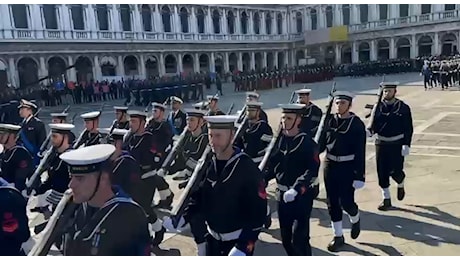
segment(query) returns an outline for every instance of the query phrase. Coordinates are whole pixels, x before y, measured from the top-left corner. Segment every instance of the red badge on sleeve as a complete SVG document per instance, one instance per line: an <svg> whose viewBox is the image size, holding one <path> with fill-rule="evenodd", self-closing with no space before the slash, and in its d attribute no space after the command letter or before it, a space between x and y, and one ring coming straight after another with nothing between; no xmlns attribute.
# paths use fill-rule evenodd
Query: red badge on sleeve
<svg viewBox="0 0 460 260"><path fill-rule="evenodd" d="M251 241L249 241L246 248L247 252L251 254L253 253L255 245L255 243Z"/></svg>
<svg viewBox="0 0 460 260"><path fill-rule="evenodd" d="M267 199L268 196L266 191L265 188L265 181L262 180L259 185L258 193L259 197L263 199Z"/></svg>
<svg viewBox="0 0 460 260"><path fill-rule="evenodd" d="M21 162L20 160L18 167L23 169L28 167L28 162L26 160L22 160Z"/></svg>
<svg viewBox="0 0 460 260"><path fill-rule="evenodd" d="M17 219L13 218L13 214L9 212L5 213L4 212L2 224L2 228L3 232L8 233L12 233L16 231L19 227L19 224Z"/></svg>
<svg viewBox="0 0 460 260"><path fill-rule="evenodd" d="M315 150L313 154L313 159L316 161L314 162L320 163L319 152Z"/></svg>

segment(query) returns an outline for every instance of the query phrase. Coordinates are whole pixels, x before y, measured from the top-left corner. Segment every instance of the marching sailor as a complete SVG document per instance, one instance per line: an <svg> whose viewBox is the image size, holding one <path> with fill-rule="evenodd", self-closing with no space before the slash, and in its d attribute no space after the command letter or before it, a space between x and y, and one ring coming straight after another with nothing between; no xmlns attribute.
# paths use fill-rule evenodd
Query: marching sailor
<svg viewBox="0 0 460 260"><path fill-rule="evenodd" d="M334 252L340 249L345 243L342 227L342 209L349 215L351 225L351 238L356 239L360 233L360 221L359 210L354 197L355 189L360 189L364 187L365 175L366 129L361 119L350 110L352 104L353 96L351 93L343 91L335 91L334 98L337 112L333 118L328 122L328 129L326 133L326 142L325 147L320 147L320 152L326 151L326 158L324 162L324 180L327 197L329 214L331 218L332 226L334 234L334 238L328 245L327 250Z"/></svg>
<svg viewBox="0 0 460 260"><path fill-rule="evenodd" d="M395 97L397 91L396 88L399 82L388 82L380 84L383 89L383 99L381 103L379 111L376 111L374 122L374 128L369 130L371 134L376 134L375 144L376 154L376 162L379 185L382 189L383 201L378 207L379 210L387 210L392 207L389 187L390 185L390 176L397 184L397 199L401 201L405 196L404 181L406 176L404 172L404 157L409 155L413 132L413 124L411 110L409 106L401 100Z"/></svg>
<svg viewBox="0 0 460 260"><path fill-rule="evenodd" d="M25 255L21 248L23 243L27 241L30 237L30 231L29 227L26 206L27 208L27 201L16 188L1 177L0 178L0 222L2 228L0 232L0 256L23 256ZM0 154L4 152L4 147L0 143Z"/></svg>
<svg viewBox="0 0 460 260"><path fill-rule="evenodd" d="M177 155L173 165L171 165L171 169L169 171L172 173L176 173L172 180L187 180L191 175L205 149L208 144L208 137L207 132L203 131L203 127L205 123L203 117L206 112L202 110L189 109L186 110L187 118L187 128L190 134L185 136L184 144L182 148L180 148L181 152ZM159 173L161 175L165 173Z"/></svg>
<svg viewBox="0 0 460 260"><path fill-rule="evenodd" d="M155 171L159 169L167 155L167 150L173 143L173 136L171 127L164 118L166 106L159 103L152 103L152 111L153 115L151 120L148 121L146 129L151 135L150 148L145 151L150 151L150 156L153 156L153 160L150 164L151 169L149 171L155 170ZM157 174L152 177L155 181L160 197L160 202L155 206L162 208L170 208L173 200L174 195L170 189L168 184L163 177Z"/></svg>
<svg viewBox="0 0 460 260"><path fill-rule="evenodd" d="M152 241L152 245L155 246L159 245L163 240L165 231L160 220L157 217L151 206L151 200L149 201L143 198L147 197L142 188L142 181L141 177L142 173L140 164L130 155L128 151L122 149L123 145L123 138L129 131L125 129L113 129L110 140L112 141L116 149L110 159L114 165L112 173L112 184L120 186L122 190L126 192L133 200L140 204L146 213L155 235L154 239ZM111 128L107 128L99 130L105 134L109 134Z"/></svg>
<svg viewBox="0 0 460 260"><path fill-rule="evenodd" d="M246 95L246 102L259 102L259 99L260 95L258 93L254 92L247 92ZM261 107L259 111L260 117L260 119L263 120L268 123L268 118L266 113Z"/></svg>
<svg viewBox="0 0 460 260"><path fill-rule="evenodd" d="M176 135L180 135L185 127L186 125L186 115L181 109L183 103L182 99L179 98L175 96L171 96L171 106L172 110L168 116L167 122L168 121L171 125L173 130L173 134Z"/></svg>
<svg viewBox="0 0 460 260"><path fill-rule="evenodd" d="M283 246L288 256L312 256L312 250L309 242L310 226L309 221L313 205L313 201L318 191L318 173L320 164L318 147L309 135L303 132L299 129L302 119L302 115L305 105L301 104L287 104L281 105L282 111L282 135L270 159L265 178L267 184L271 179L276 178L277 184L278 212Z"/></svg>
<svg viewBox="0 0 460 260"><path fill-rule="evenodd" d="M116 117L116 118L113 122L111 127L117 128L120 129L129 129L129 120L127 114L128 107L124 106L114 106Z"/></svg>
<svg viewBox="0 0 460 260"><path fill-rule="evenodd" d="M271 127L266 121L261 118L261 107L264 104L260 102L250 101L245 104L247 108L246 112L248 119L248 127L239 140L236 140L236 145L252 158L255 163L260 163L264 157L265 151L272 138L273 133Z"/></svg>
<svg viewBox="0 0 460 260"><path fill-rule="evenodd" d="M83 135L81 139L76 140L80 142L74 144L74 148L78 149L79 148L83 146L85 147L97 144L100 144L100 141L102 137L100 133L98 132L99 124L99 120L101 113L100 111L93 111L95 112L90 112L82 114L81 113L81 118L84 120L85 124L85 130L80 134Z"/></svg>
<svg viewBox="0 0 460 260"><path fill-rule="evenodd" d="M75 213L75 219L68 232L64 255L77 256L141 256L150 255L151 250L148 223L146 215L142 208L128 195L120 187L112 186L111 177L113 170L113 165L109 159L115 151L115 146L106 144L98 144L70 151L64 153L59 157L68 164L71 177L69 186L73 194L73 203L80 204Z"/></svg>
<svg viewBox="0 0 460 260"><path fill-rule="evenodd" d="M322 112L320 108L311 102L311 89L301 89L294 91L298 96L298 103L305 105L302 115L302 120L300 125L301 131L303 131L311 137L315 137L322 116Z"/></svg>
<svg viewBox="0 0 460 260"><path fill-rule="evenodd" d="M32 175L34 170L33 159L28 150L23 146L17 143L17 138L22 126L9 124L0 124L0 141L4 148L4 151L2 155L0 176L6 181L14 186L18 190L22 192L24 191L26 187L25 183L27 178L28 178Z"/></svg>
<svg viewBox="0 0 460 260"><path fill-rule="evenodd" d="M34 165L38 165L40 161L40 157L38 156L39 150L42 144L45 140L47 135L44 123L36 117L35 118L34 114L38 108L37 105L29 101L22 99L19 107L19 113L23 121L19 137L20 141L33 157L34 161Z"/></svg>
<svg viewBox="0 0 460 260"><path fill-rule="evenodd" d="M52 152L47 163L47 171L48 177L46 181L37 188L35 196L43 194L49 190L52 192L46 197L46 201L51 204L53 209L57 206L59 202L62 198L64 193L68 188L70 177L68 173L68 165L60 159L59 155L71 149L69 139L71 131L75 126L71 124L61 123L63 124L48 124L52 132L51 138ZM40 177L36 178L40 181Z"/></svg>
<svg viewBox="0 0 460 260"><path fill-rule="evenodd" d="M209 110L207 114L207 116L224 115L226 114L218 108L218 103L219 97L216 95L208 95L207 97L209 104L208 103Z"/></svg>
<svg viewBox="0 0 460 260"><path fill-rule="evenodd" d="M71 122L67 122L68 113L51 113L52 120L50 121L54 124L69 123L73 123ZM75 134L71 131L69 131L68 135L70 145L71 143L72 145L76 138Z"/></svg>
<svg viewBox="0 0 460 260"><path fill-rule="evenodd" d="M197 227L207 226L207 232L201 232L202 228L198 228L198 232L192 228L192 232L198 245L199 255L216 256L253 256L255 244L260 231L265 222L267 203L267 194L265 190L265 182L261 173L256 164L244 153L240 149L232 147L236 116L206 116L205 119L208 123L209 135L209 142L214 153L209 163L204 166L206 171L204 179L200 180L200 187L193 193L185 216L179 221L180 225L186 223L193 223ZM167 229L174 230L170 218L165 218L164 225Z"/></svg>

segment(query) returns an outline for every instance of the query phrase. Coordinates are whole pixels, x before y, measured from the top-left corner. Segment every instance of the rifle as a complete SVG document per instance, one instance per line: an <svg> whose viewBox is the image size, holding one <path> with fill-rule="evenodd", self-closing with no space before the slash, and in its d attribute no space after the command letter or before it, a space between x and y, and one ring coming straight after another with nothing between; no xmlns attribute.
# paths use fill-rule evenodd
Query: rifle
<svg viewBox="0 0 460 260"><path fill-rule="evenodd" d="M381 102L383 95L383 86L379 86L379 91L377 97L377 102L374 104L366 104L365 107L367 109L371 109L370 113L365 116L365 118L370 118L369 122L368 123L368 129L373 129L374 125L374 121L376 112L380 109ZM383 75L382 82L384 82L385 78Z"/></svg>
<svg viewBox="0 0 460 260"><path fill-rule="evenodd" d="M32 175L26 182L26 191L27 195L30 195L33 189L37 186L38 186L39 181L38 177L40 177L44 171L48 168L48 165L47 165L51 158L54 148L50 147L45 153L39 164Z"/></svg>
<svg viewBox="0 0 460 260"><path fill-rule="evenodd" d="M233 101L229 108L227 112L227 115L230 115L232 113L234 106L234 104Z"/></svg>
<svg viewBox="0 0 460 260"><path fill-rule="evenodd" d="M55 242L57 238L65 234L67 228L79 204L73 203L73 197L72 192L70 189L65 192L63 196L49 220L45 228L41 233L42 235L37 243L36 243L28 254L28 256L46 256L48 253L51 247Z"/></svg>
<svg viewBox="0 0 460 260"><path fill-rule="evenodd" d="M171 150L168 154L161 167L165 172L165 173L169 171L171 164L171 163L175 158L177 154L179 151L179 147L182 147L184 142L185 142L185 137L188 131L187 127L186 126L180 135L177 141L174 145Z"/></svg>
<svg viewBox="0 0 460 260"><path fill-rule="evenodd" d="M328 97L328 104L326 107L326 111L323 115L319 124L317 131L315 135L314 140L319 146L321 152L325 145L327 128L326 124L330 119L332 115L331 112L333 104L334 96L333 97L335 90L336 92L336 83L334 82Z"/></svg>
<svg viewBox="0 0 460 260"><path fill-rule="evenodd" d="M47 136L47 137L43 143L42 144L39 150L39 154L38 152L39 156L44 152L48 145L51 137L51 131ZM70 108L70 105L69 105L61 112L63 113L67 113Z"/></svg>
<svg viewBox="0 0 460 260"><path fill-rule="evenodd" d="M72 149L76 149L80 148L83 137L86 134L87 130L88 129L84 129L79 136L75 141L72 147ZM102 113L103 109L105 105L105 103L103 103L98 111Z"/></svg>
<svg viewBox="0 0 460 260"><path fill-rule="evenodd" d="M207 161L208 163L212 155L211 151L211 147L212 146L208 145L199 160L197 165L194 170L185 188L180 197L177 205L172 209L171 214L171 218L173 226L177 228L180 220L185 212L185 211L188 206L190 199L191 195L197 190L202 181L204 177L207 169L203 167Z"/></svg>

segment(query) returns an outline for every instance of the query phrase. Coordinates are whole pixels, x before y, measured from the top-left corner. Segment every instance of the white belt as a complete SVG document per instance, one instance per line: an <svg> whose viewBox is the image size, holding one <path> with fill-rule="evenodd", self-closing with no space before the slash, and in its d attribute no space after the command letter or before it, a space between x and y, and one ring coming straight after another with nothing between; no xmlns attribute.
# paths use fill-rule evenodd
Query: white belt
<svg viewBox="0 0 460 260"><path fill-rule="evenodd" d="M379 140L387 142L392 142L397 141L404 138L404 134L398 134L400 135L389 137L382 136L380 135L376 135L376 140Z"/></svg>
<svg viewBox="0 0 460 260"><path fill-rule="evenodd" d="M209 225L207 228L207 229L210 235L211 234L216 240L225 241L230 241L234 240L239 239L240 236L242 232L242 229L237 230L232 232L226 233L218 233L210 229Z"/></svg>
<svg viewBox="0 0 460 260"><path fill-rule="evenodd" d="M355 159L355 155L354 154L352 155L341 156L337 156L329 154L327 154L326 157L328 159L337 162L346 162L351 161Z"/></svg>

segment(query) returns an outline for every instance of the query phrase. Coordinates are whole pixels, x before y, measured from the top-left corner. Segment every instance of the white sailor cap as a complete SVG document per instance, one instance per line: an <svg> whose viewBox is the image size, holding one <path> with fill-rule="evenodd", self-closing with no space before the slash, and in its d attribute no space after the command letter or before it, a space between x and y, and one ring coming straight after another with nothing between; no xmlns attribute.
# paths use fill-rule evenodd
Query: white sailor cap
<svg viewBox="0 0 460 260"><path fill-rule="evenodd" d="M94 119L98 118L101 114L101 112L99 111L92 111L94 112L90 112L82 114L81 113L81 118L82 118L86 121L94 120Z"/></svg>
<svg viewBox="0 0 460 260"><path fill-rule="evenodd" d="M257 100L260 96L258 93L254 92L246 92L246 96L252 98L256 98Z"/></svg>
<svg viewBox="0 0 460 260"><path fill-rule="evenodd" d="M310 89L305 88L303 89L299 89L295 91L296 94L301 95L306 95L310 94L312 90Z"/></svg>
<svg viewBox="0 0 460 260"><path fill-rule="evenodd" d="M250 101L251 102L246 102L246 105L248 109L259 109L261 108L263 104L262 102Z"/></svg>
<svg viewBox="0 0 460 260"><path fill-rule="evenodd" d="M158 109L165 110L166 108L166 106L160 103L154 102L152 104L152 110L154 109Z"/></svg>
<svg viewBox="0 0 460 260"><path fill-rule="evenodd" d="M217 115L215 116L204 116L204 119L207 121L209 130L210 129L234 129L235 127L235 122L238 118L238 116L232 115Z"/></svg>
<svg viewBox="0 0 460 260"><path fill-rule="evenodd" d="M113 108L117 111L120 111L125 112L129 109L128 108L127 106L114 106Z"/></svg>
<svg viewBox="0 0 460 260"><path fill-rule="evenodd" d="M141 117L145 118L149 115L147 113L142 111L136 110L128 110L127 113L130 117Z"/></svg>
<svg viewBox="0 0 460 260"><path fill-rule="evenodd" d="M69 173L78 175L87 174L98 172L103 168L104 164L116 150L115 146L108 144L98 144L69 151L64 153L58 157L69 165Z"/></svg>
<svg viewBox="0 0 460 260"><path fill-rule="evenodd" d="M282 108L282 113L292 113L297 114L301 113L305 106L305 104L291 103L287 104L279 104L278 106Z"/></svg>
<svg viewBox="0 0 460 260"><path fill-rule="evenodd" d="M347 100L351 102L353 100L354 96L351 92L345 91L335 91L333 95L336 100Z"/></svg>
<svg viewBox="0 0 460 260"><path fill-rule="evenodd" d="M30 101L23 99L21 99L20 104L18 107L19 108L23 108L23 107L32 109L36 109L38 108L37 105Z"/></svg>
<svg viewBox="0 0 460 260"><path fill-rule="evenodd" d="M0 154L2 154L4 150L4 147L1 143L0 145Z"/></svg>
<svg viewBox="0 0 460 260"><path fill-rule="evenodd" d="M207 98L209 101L216 100L216 101L219 100L219 96L217 95L207 95Z"/></svg>
<svg viewBox="0 0 460 260"><path fill-rule="evenodd" d="M51 113L51 115L50 113L51 117L56 118L66 118L68 115L68 113Z"/></svg>
<svg viewBox="0 0 460 260"><path fill-rule="evenodd" d="M12 100L8 102L11 104L15 104L20 102L17 100Z"/></svg>
<svg viewBox="0 0 460 260"><path fill-rule="evenodd" d="M70 132L75 127L73 124L63 123L52 123L54 124L49 124L49 126L50 128L53 133L58 133L65 134Z"/></svg>
<svg viewBox="0 0 460 260"><path fill-rule="evenodd" d="M200 109L185 109L185 114L186 112L187 117L203 117L206 113L207 112Z"/></svg>
<svg viewBox="0 0 460 260"><path fill-rule="evenodd" d="M386 88L396 88L399 84L399 82L382 82L381 81L380 86L385 89Z"/></svg>
<svg viewBox="0 0 460 260"><path fill-rule="evenodd" d="M108 135L109 134L113 137L111 138L118 140L123 139L123 138L129 131L129 130L117 128L114 128L113 131L111 128L101 128L97 130L100 132L100 133ZM112 131L111 133L111 129Z"/></svg>
<svg viewBox="0 0 460 260"><path fill-rule="evenodd" d="M183 104L183 100L178 97L174 96L171 96L171 102L176 102L182 104Z"/></svg>
<svg viewBox="0 0 460 260"><path fill-rule="evenodd" d="M205 101L200 101L202 102L195 103L193 106L194 108L199 110L203 108L206 108L209 104L209 102Z"/></svg>
<svg viewBox="0 0 460 260"><path fill-rule="evenodd" d="M20 125L8 124L0 124L0 132L15 133L19 132L21 128L21 126Z"/></svg>

